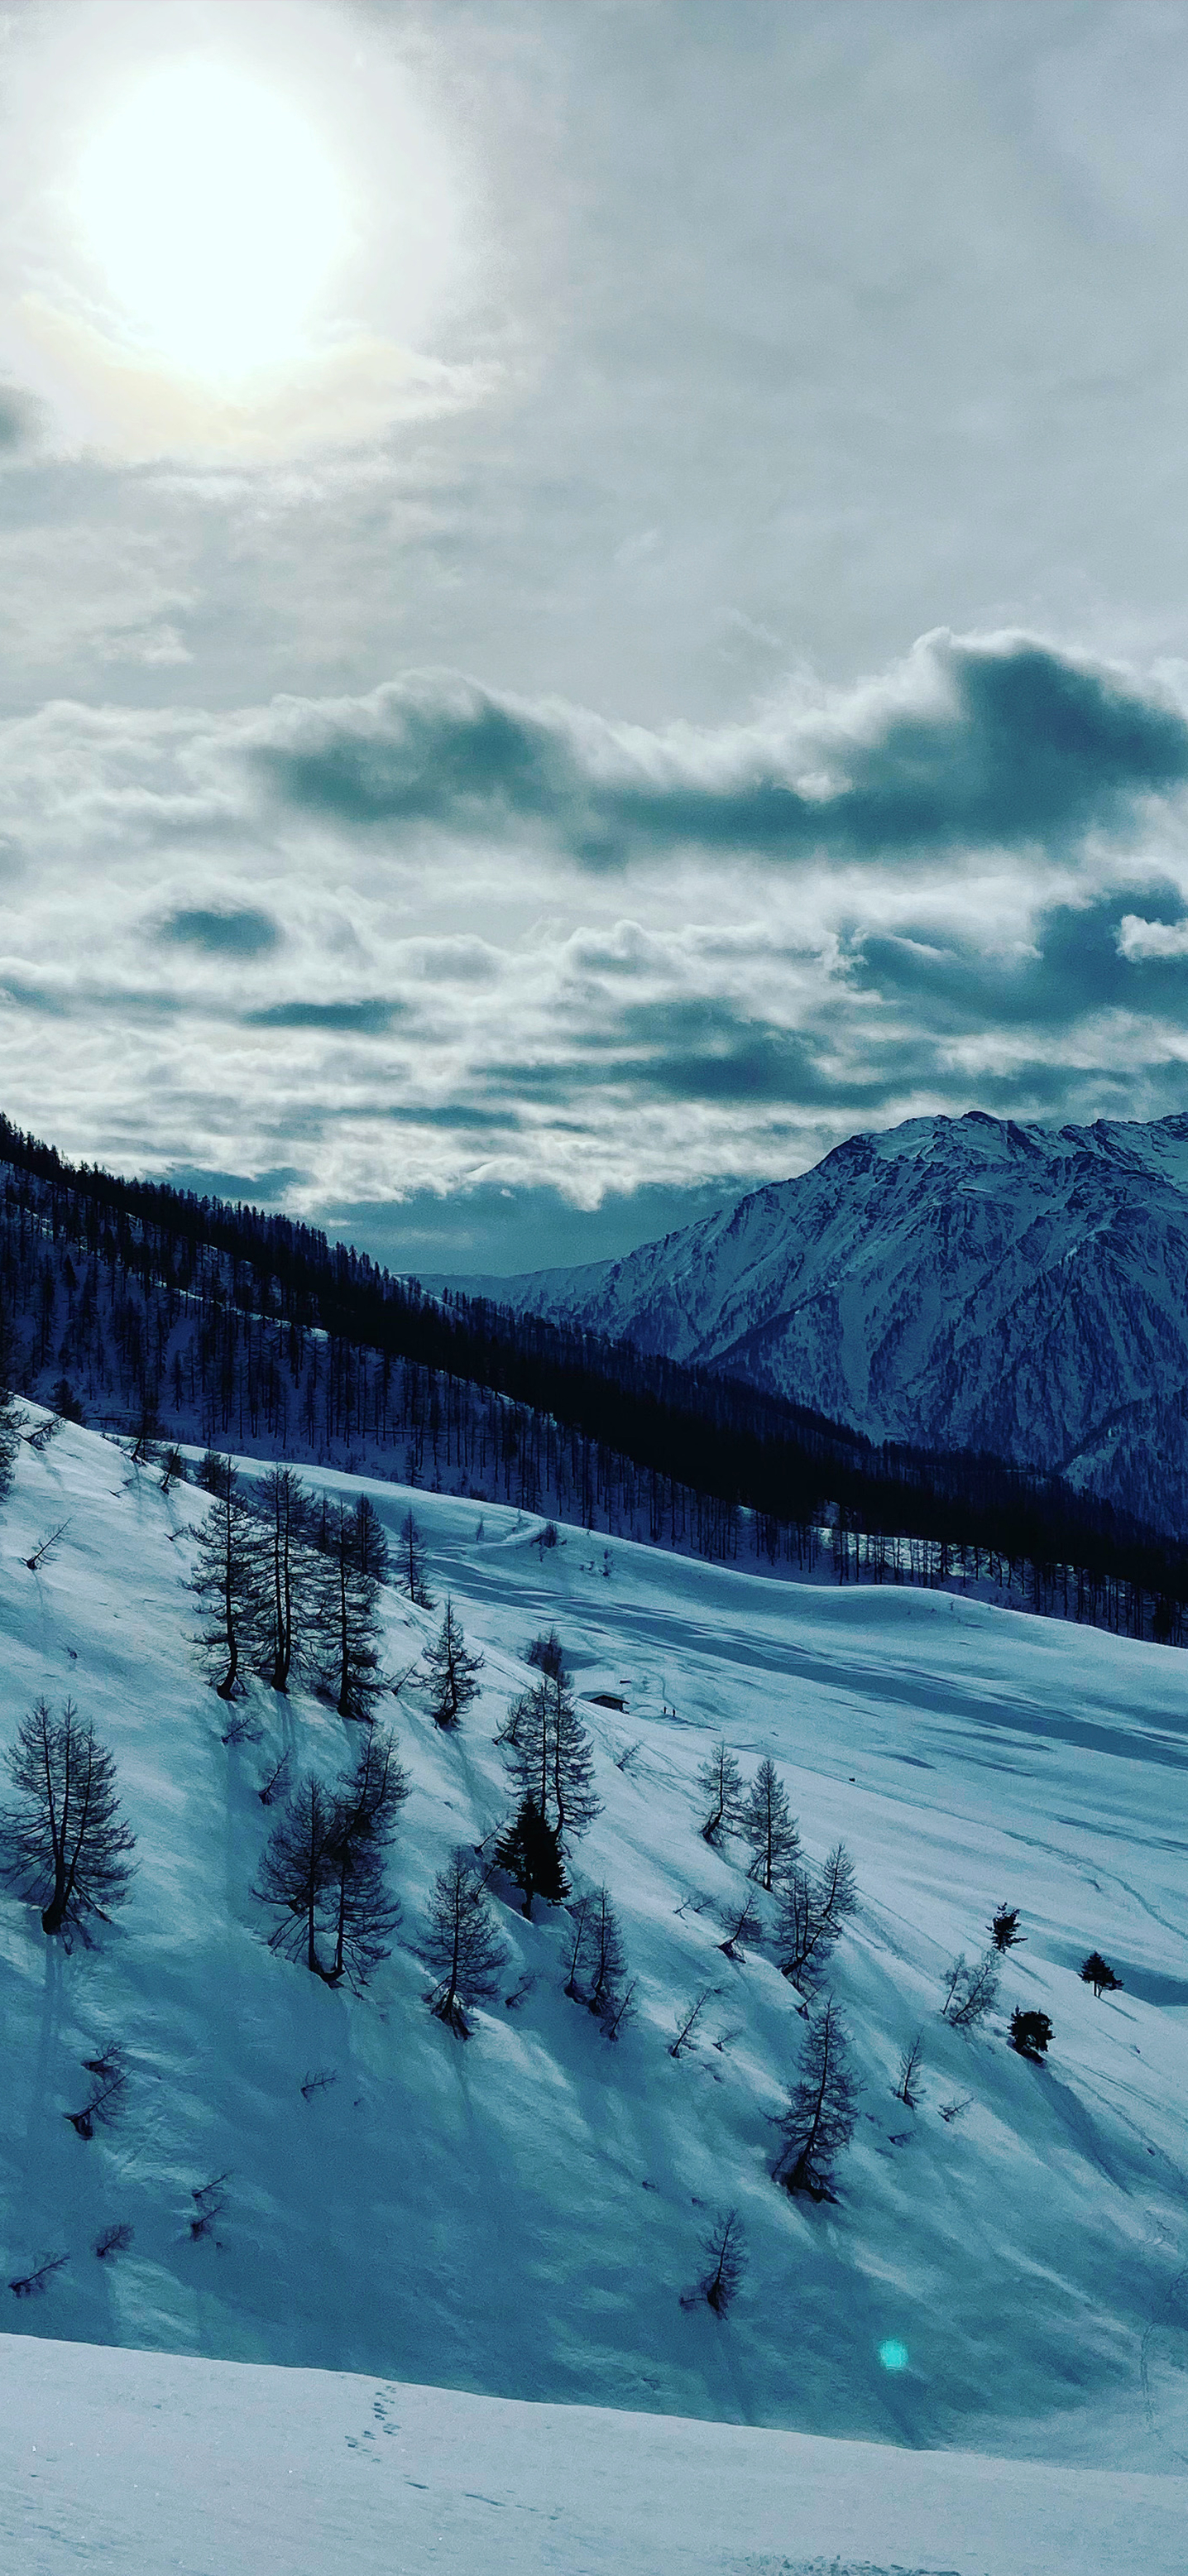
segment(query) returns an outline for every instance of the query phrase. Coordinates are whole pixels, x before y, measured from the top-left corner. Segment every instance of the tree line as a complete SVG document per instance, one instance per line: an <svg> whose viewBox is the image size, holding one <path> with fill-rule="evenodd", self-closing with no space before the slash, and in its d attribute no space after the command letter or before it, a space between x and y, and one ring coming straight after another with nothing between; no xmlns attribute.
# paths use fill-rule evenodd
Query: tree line
<svg viewBox="0 0 1188 2576"><path fill-rule="evenodd" d="M1181 1645L1188 1634L1188 1554L1179 1543L1064 1485L992 1458L885 1446L736 1382L459 1295L433 1298L310 1228L283 1217L77 1166L0 1119L0 1157L11 1166L0 1201L0 1304L22 1328L16 1382L92 1413L114 1395L137 1421L214 1444L353 1465L517 1505L719 1559L814 1567L824 1542L838 1579L922 1583L987 1579L1029 1607Z"/></svg>

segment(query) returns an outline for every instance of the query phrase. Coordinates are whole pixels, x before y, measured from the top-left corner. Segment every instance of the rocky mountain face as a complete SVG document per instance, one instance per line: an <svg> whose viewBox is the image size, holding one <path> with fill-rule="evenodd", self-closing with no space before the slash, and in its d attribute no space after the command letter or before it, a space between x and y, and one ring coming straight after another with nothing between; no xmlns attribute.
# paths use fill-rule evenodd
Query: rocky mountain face
<svg viewBox="0 0 1188 2576"><path fill-rule="evenodd" d="M1002 1121L975 1111L958 1119L936 1116L849 1140L803 1176L750 1193L731 1208L616 1261L480 1283L502 1301L730 1373L857 1427L873 1438L982 1449L1061 1472L1164 1527L1179 1528L1188 1514L1188 1116L1056 1128Z"/></svg>

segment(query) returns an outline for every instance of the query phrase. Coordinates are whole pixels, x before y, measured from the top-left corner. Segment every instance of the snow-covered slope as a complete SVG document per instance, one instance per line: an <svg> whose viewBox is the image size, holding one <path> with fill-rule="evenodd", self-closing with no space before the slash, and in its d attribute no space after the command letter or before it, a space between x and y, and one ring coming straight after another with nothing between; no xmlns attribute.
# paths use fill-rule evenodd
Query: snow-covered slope
<svg viewBox="0 0 1188 2576"><path fill-rule="evenodd" d="M1089 1128L1019 1125L972 1112L960 1119L922 1118L885 1133L857 1135L799 1178L759 1190L720 1214L612 1263L459 1284L521 1308L629 1339L648 1351L721 1368L879 1438L982 1449L1059 1470L1174 1528L1188 1510L1188 1115L1147 1124L1101 1121Z"/></svg>
<svg viewBox="0 0 1188 2576"><path fill-rule="evenodd" d="M605 1557L579 1530L548 1552L517 1514L418 1494L438 1599L448 1590L486 1660L481 1694L456 1739L437 1733L413 1683L392 1706L414 1782L395 1846L404 1935L364 1998L332 1991L268 1952L250 1891L269 1824L256 1784L280 1744L332 1774L350 1751L349 1732L315 1700L256 1694L261 1745L224 1747L225 1712L193 1665L186 1577L205 1497L159 1486L98 1435L70 1427L40 1458L26 1446L0 1525L0 1736L38 1694L73 1695L114 1753L139 1852L134 1893L115 1926L67 1957L12 1897L0 1898L5 2080L0 2096L0 2224L7 2281L58 2252L70 2258L40 2298L4 2300L13 2332L359 2372L522 2399L600 2404L917 2445L953 2445L1167 2471L1188 2454L1184 2117L1188 2016L1184 1915L1187 1662L1178 1654L934 1594L780 1585L622 1544ZM532 1633L555 1618L580 1691L623 1697L623 1713L587 1702L604 1810L578 1855L585 1873L610 1885L639 1987L639 2016L615 2047L562 1991L564 1916L500 1914L512 1956L501 2000L463 2046L427 2012L417 1927L432 1874L454 1842L477 1842L508 1804L496 1734ZM761 1947L727 1961L714 1908L744 1885L741 1845L716 1856L699 1838L695 1769L721 1731L749 1769L769 1751L784 1773L810 1855L846 1836L863 1899L834 1975L864 2090L836 2207L792 2203L770 2180L777 2114L804 2036L795 1993ZM992 1906L1020 1905L1028 1943L1007 1961L1002 2004L985 2035L965 2040L937 2017L945 1963L982 1947ZM708 2217L730 2204L742 2212L751 2268L728 2320L679 2302L697 2278ZM126 2116L85 2144L70 2127L88 2057L114 2037L130 2052ZM1012 2054L1003 2032L1014 2001L1049 2011L1056 2035L1043 2067ZM399 1672L437 1621L388 1594L389 1662ZM914 2113L893 2095L900 2046L925 2031L924 2097ZM703 1984L714 1989L697 2049L670 2057L676 2013ZM192 2242L193 2192L226 2173L226 2208L212 2237ZM1076 1972L1091 1945L1113 1960L1125 1991L1097 2003ZM127 2254L101 2263L91 2250L101 2226L133 2226ZM367 1489L390 1527L409 1497L377 1482ZM35 1576L24 1560L63 1521L65 1534Z"/></svg>
<svg viewBox="0 0 1188 2576"><path fill-rule="evenodd" d="M595 2409L524 2405L345 2374L275 2369L0 2338L0 2544L19 2575L163 2576L434 2576L908 2576L908 2569L995 2576L1182 2576L1188 2479L873 2446Z"/></svg>

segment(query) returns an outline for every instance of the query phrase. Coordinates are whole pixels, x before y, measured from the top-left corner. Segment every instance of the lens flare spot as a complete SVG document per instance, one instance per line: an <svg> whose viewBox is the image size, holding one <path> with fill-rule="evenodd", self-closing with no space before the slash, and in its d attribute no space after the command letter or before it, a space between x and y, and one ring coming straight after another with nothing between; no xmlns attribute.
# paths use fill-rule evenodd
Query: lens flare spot
<svg viewBox="0 0 1188 2576"><path fill-rule="evenodd" d="M908 2349L902 2341L892 2338L881 2342L878 2351L878 2357L884 2369L894 2373L901 2372L908 2367L909 2359Z"/></svg>

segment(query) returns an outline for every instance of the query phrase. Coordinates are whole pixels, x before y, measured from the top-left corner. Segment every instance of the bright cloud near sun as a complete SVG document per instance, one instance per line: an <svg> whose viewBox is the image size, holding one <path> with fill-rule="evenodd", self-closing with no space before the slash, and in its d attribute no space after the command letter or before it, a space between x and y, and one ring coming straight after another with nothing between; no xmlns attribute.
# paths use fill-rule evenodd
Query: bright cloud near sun
<svg viewBox="0 0 1188 2576"><path fill-rule="evenodd" d="M181 453L266 457L372 436L391 420L470 404L488 388L490 369L435 347L476 263L471 181L424 78L391 47L372 46L362 19L306 0L238 0L235 8L188 10L115 0L110 7L64 7L56 47L42 48L32 31L22 65L23 96L9 96L8 133L18 147L0 167L0 368L43 400L65 441L134 459Z"/></svg>
<svg viewBox="0 0 1188 2576"><path fill-rule="evenodd" d="M346 186L320 136L286 98L233 67L200 60L163 65L131 89L84 150L74 193L83 244L102 270L117 312L138 344L209 383L238 386L255 370L301 357L309 327L351 236Z"/></svg>

